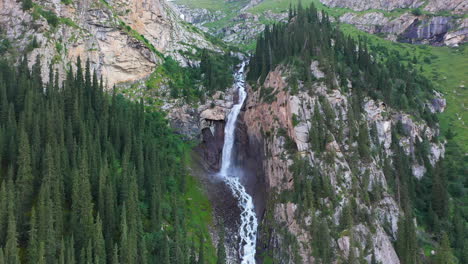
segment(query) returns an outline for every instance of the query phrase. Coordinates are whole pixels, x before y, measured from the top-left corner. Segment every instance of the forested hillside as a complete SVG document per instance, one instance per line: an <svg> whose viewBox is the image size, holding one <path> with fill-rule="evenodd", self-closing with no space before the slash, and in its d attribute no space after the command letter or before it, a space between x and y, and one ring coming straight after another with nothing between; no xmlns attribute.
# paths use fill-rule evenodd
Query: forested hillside
<svg viewBox="0 0 468 264"><path fill-rule="evenodd" d="M0 264L237 264L468 264L468 167L466 122L467 46L466 41L467 7L462 0L301 0L0 0L0 101Z"/></svg>
<svg viewBox="0 0 468 264"><path fill-rule="evenodd" d="M274 210L268 211L263 228L277 230L280 235L266 231L263 240L268 249L264 258L276 263L273 259L285 257L277 252L271 241L292 239L277 226L278 218L277 208L291 202L298 206L297 224L310 232L309 239L295 235L299 243L292 249L279 247L286 252L296 252L295 261L304 262L306 244L317 262L325 264L337 259L341 263L360 263L366 259L371 262L396 263L394 258L378 256L374 243L382 243L365 236L380 236L376 231L382 225L379 206L388 194L399 207L398 233L391 241L401 263L464 263L468 261L467 251L466 178L463 158L449 152L445 158L433 159L434 146L451 138L454 134L438 135L438 120L433 103L437 98L431 81L423 76L415 61L401 61L402 55L384 47L371 45L366 38L355 39L346 35L331 23L326 12L319 13L313 5L306 9L299 5L297 9L290 9L288 23L279 23L267 28L257 41L256 51L252 57L248 77L255 93L251 108L264 104L271 105L273 120L280 120L278 126L264 124L260 130L265 138L267 151L277 152L283 137L285 153L283 158L294 163L289 167L294 183L292 190L280 184L278 195L272 195L270 203ZM291 126L281 117L282 106L292 112ZM345 171L342 165L350 166L352 181L350 186ZM380 104L377 108L385 110L375 117L374 102ZM452 143L449 150L461 154L460 148ZM357 253L341 253L349 249L353 247L357 247ZM383 221L383 227L392 238L392 232ZM273 155L268 166L277 166ZM380 127L381 119L390 121L387 125ZM387 139L383 138L389 125L391 129ZM428 127L420 129L412 127L417 124ZM363 225L370 229L370 234L363 230ZM404 116L409 114L412 121L408 122ZM346 248L344 238L351 240ZM381 170L386 179L379 179ZM286 177L273 173L271 177ZM343 186L351 189L342 193ZM289 229L293 236L297 230ZM418 172L418 165L424 172Z"/></svg>
<svg viewBox="0 0 468 264"><path fill-rule="evenodd" d="M70 68L62 84L52 69L48 80L41 79L41 65L38 60L30 71L24 58L17 67L12 67L10 61L1 61L0 69L0 263L10 264L25 263L166 263L198 263L213 262L214 250L206 228L210 220L200 213L200 204L205 202L196 187L194 181L187 171L189 146L174 135L162 113L145 109L143 101L136 103L130 102L120 95L106 93L102 82L90 68L89 61L83 66L78 58L75 71ZM197 201L189 202L188 192Z"/></svg>

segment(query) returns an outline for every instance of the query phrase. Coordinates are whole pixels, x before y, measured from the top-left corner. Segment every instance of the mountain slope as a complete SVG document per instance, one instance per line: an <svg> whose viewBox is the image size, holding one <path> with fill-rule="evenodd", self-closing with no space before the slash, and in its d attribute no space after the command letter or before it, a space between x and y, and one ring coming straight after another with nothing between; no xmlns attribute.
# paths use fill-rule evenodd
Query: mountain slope
<svg viewBox="0 0 468 264"><path fill-rule="evenodd" d="M107 2L103 0L69 1L63 1L43 0L33 1L31 6L23 8L22 1L1 0L0 5L0 22L3 38L10 44L1 51L16 54L27 53L29 65L34 63L36 56L40 57L43 64L43 78L48 77L48 63L54 63L54 69L58 69L62 80L66 70L80 55L83 60L90 59L92 69L96 69L99 76L103 76L111 88L113 84L125 82L132 82L149 76L153 71L163 60L163 56L172 56L185 65L191 61L180 52L192 52L192 45L202 48L220 49L206 39L204 35L190 26L181 22L178 16L168 5L165 1L160 0L142 1L138 0L130 1L120 0Z"/></svg>
<svg viewBox="0 0 468 264"><path fill-rule="evenodd" d="M465 42L468 34L466 13L468 9L466 1L456 0L448 1L414 1L410 0L392 1L358 1L336 0L306 0L301 3L306 6L313 2L320 10L326 10L337 21L354 25L360 29L374 34L378 34L394 41L455 46ZM258 28L262 26L285 17L289 5L297 5L300 1L288 0L232 1L238 4L234 7L235 13L232 9L216 8L223 0L210 0L211 5L206 5L207 1L192 1L176 0L175 2L184 6L181 10L188 18L197 17L197 19L188 21L204 27L228 41L233 41L237 43L248 44L256 37L252 32L252 27Z"/></svg>
<svg viewBox="0 0 468 264"><path fill-rule="evenodd" d="M267 31L258 39L256 51L251 61L249 76L252 85L244 119L252 149L262 149L267 198L259 240L263 244L259 258L266 263L356 263L428 263L444 256L450 259L455 258L441 239L446 233L454 241L465 237L451 231L459 220L448 211L460 211L458 205L449 203L447 181L456 174L447 173L443 158L445 149L434 113L445 109L444 100L433 94L431 83L413 65L399 62L398 53L387 52L380 47L382 54L373 52L366 39L360 39L355 42L332 27L326 15L318 16L313 6L309 9L299 9L286 25L276 25ZM462 262L463 246L456 246L456 253ZM436 256L432 257L428 249L434 249Z"/></svg>

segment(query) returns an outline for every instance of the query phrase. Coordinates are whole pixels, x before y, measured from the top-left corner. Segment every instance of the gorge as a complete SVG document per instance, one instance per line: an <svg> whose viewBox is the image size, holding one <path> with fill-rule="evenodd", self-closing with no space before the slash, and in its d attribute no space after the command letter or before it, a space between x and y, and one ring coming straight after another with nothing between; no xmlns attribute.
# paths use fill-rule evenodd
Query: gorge
<svg viewBox="0 0 468 264"><path fill-rule="evenodd" d="M0 264L115 264L294 264L468 264L467 107L468 62L465 0L383 0L378 2L335 0L0 0Z"/></svg>
<svg viewBox="0 0 468 264"><path fill-rule="evenodd" d="M255 259L257 232L257 218L252 197L247 193L246 189L241 182L242 166L234 166L232 163L232 157L235 150L233 147L234 145L236 124L238 116L247 96L245 88L245 76L244 69L247 62L243 62L235 74L234 81L235 90L238 92L238 102L233 105L227 118L227 122L225 128L224 146L222 152L222 163L219 175L231 189L233 195L238 201L241 211L239 232L240 236L239 249L239 253L242 264L255 264Z"/></svg>

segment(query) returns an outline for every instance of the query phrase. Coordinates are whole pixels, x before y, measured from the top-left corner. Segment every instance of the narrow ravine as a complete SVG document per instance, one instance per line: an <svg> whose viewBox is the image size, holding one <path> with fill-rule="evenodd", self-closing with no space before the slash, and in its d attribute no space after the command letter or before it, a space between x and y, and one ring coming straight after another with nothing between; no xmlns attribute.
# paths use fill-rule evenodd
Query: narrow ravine
<svg viewBox="0 0 468 264"><path fill-rule="evenodd" d="M238 102L232 108L227 118L227 122L225 128L225 136L222 154L222 163L219 175L230 188L234 196L238 201L238 205L241 211L239 234L240 238L239 251L239 256L241 260L241 264L255 264L256 237L258 224L252 197L246 191L240 180L240 172L242 168L236 168L232 165L234 149L233 149L235 137L236 122L247 95L245 88L245 80L244 69L247 63L243 62L240 68L235 74L235 89L238 93L239 97Z"/></svg>

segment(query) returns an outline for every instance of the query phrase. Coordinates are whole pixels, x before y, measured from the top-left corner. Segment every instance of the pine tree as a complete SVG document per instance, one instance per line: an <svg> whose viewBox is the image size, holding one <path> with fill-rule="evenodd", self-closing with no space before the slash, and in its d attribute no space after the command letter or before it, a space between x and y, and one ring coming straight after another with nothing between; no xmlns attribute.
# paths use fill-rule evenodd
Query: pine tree
<svg viewBox="0 0 468 264"><path fill-rule="evenodd" d="M322 263L330 263L331 261L332 255L331 242L330 231L327 222L323 219L316 228L315 232L315 238L313 248L315 252L314 253L317 257L321 259Z"/></svg>
<svg viewBox="0 0 468 264"><path fill-rule="evenodd" d="M4 249L0 247L0 264L7 264L5 261L3 250Z"/></svg>
<svg viewBox="0 0 468 264"><path fill-rule="evenodd" d="M32 0L22 0L22 4L23 2L22 6L23 10L28 10L32 8L33 6Z"/></svg>
<svg viewBox="0 0 468 264"><path fill-rule="evenodd" d="M340 224L340 228L343 230L345 230L353 226L353 219L351 210L351 206L349 204L345 204L343 207L341 217Z"/></svg>
<svg viewBox="0 0 468 264"><path fill-rule="evenodd" d="M368 127L366 122L363 122L360 126L358 140L358 150L360 155L363 160L369 161L370 157L370 144Z"/></svg>
<svg viewBox="0 0 468 264"><path fill-rule="evenodd" d="M92 234L93 228L93 206L90 187L86 151L82 151L79 156L80 162L79 171L73 171L72 196L72 209L74 213L72 216L72 225L74 232L77 248L80 250L86 246L88 237Z"/></svg>
<svg viewBox="0 0 468 264"><path fill-rule="evenodd" d="M163 244L162 257L162 264L169 264L171 263L170 258L171 258L170 253L170 248L169 241L166 236Z"/></svg>
<svg viewBox="0 0 468 264"><path fill-rule="evenodd" d="M396 245L396 250L402 264L413 264L418 263L416 253L417 248L417 244L414 224L410 212L406 211L404 217L400 218L398 225L398 231Z"/></svg>
<svg viewBox="0 0 468 264"><path fill-rule="evenodd" d="M461 210L458 206L457 208L456 206L455 211L453 218L453 223L454 231L453 229L454 243L454 247L456 254L456 255L461 261L462 257L462 254L465 247L465 234L467 233L466 220L465 222L462 216Z"/></svg>
<svg viewBox="0 0 468 264"><path fill-rule="evenodd" d="M36 262L39 258L39 244L38 237L37 222L36 211L34 207L33 206L31 213L30 227L28 245L28 263L32 263L30 264L36 263Z"/></svg>
<svg viewBox="0 0 468 264"><path fill-rule="evenodd" d="M448 237L446 233L443 233L442 236L441 243L436 252L435 260L434 264L456 264L457 262L451 251L449 238Z"/></svg>
<svg viewBox="0 0 468 264"><path fill-rule="evenodd" d="M105 264L106 262L106 251L105 243L103 235L102 226L102 222L99 216L99 214L96 218L96 221L94 231L93 247L95 263L93 264Z"/></svg>
<svg viewBox="0 0 468 264"><path fill-rule="evenodd" d="M5 262L9 264L20 264L19 255L17 235L16 222L14 211L14 208L13 201L10 201L10 204L8 210L8 224L6 241L5 248ZM13 195L9 196L12 197Z"/></svg>
<svg viewBox="0 0 468 264"><path fill-rule="evenodd" d="M197 264L205 264L204 255L204 245L205 247L204 243L205 243L203 235L200 235L200 242L198 256L198 260Z"/></svg>
<svg viewBox="0 0 468 264"><path fill-rule="evenodd" d="M446 183L443 175L441 161L436 166L433 177L432 190L432 199L431 204L434 211L440 219L446 219L448 212L448 195L446 187Z"/></svg>
<svg viewBox="0 0 468 264"><path fill-rule="evenodd" d="M39 242L39 247L38 251L37 262L33 262L35 263L40 264L46 264L47 262L46 263L45 251L45 247L43 242Z"/></svg>
<svg viewBox="0 0 468 264"><path fill-rule="evenodd" d="M114 247L111 263L112 264L117 264L121 263L119 261L118 248L117 243Z"/></svg>
<svg viewBox="0 0 468 264"><path fill-rule="evenodd" d="M6 241L5 242L6 237L6 233L8 222L8 209L7 211L8 205L8 194L6 188L6 182L5 180L0 183L0 245L4 245Z"/></svg>
<svg viewBox="0 0 468 264"><path fill-rule="evenodd" d="M31 159L30 146L28 136L22 127L20 130L20 138L18 150L18 154L19 156L17 162L18 166L18 170L16 179L16 183L18 190L17 194L22 196L18 198L18 214L20 222L20 228L23 228L26 221L26 212L30 207L34 194L34 177L32 172L31 163Z"/></svg>

